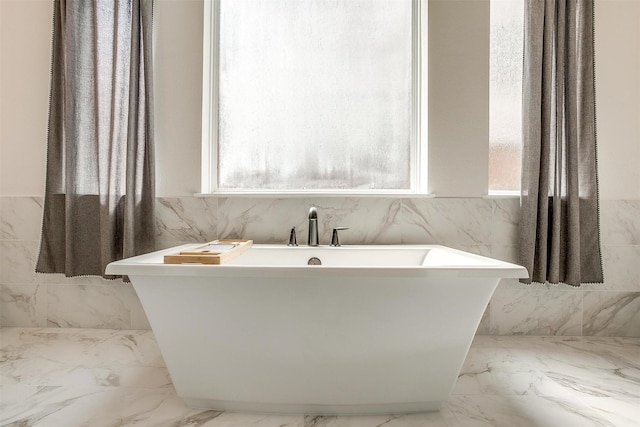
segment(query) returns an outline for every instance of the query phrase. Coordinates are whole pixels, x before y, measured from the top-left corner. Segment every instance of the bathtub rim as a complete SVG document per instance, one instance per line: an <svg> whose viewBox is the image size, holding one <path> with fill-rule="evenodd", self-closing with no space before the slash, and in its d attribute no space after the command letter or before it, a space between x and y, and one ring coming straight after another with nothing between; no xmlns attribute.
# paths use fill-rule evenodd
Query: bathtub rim
<svg viewBox="0 0 640 427"><path fill-rule="evenodd" d="M311 274L318 277L344 276L363 277L412 277L501 278L528 278L527 270L519 265L440 245L348 245L337 247L324 246L312 247L307 246L289 247L285 245L269 244L254 244L250 250L265 250L272 249L321 251L392 250L440 250L463 256L483 264L454 265L450 264L395 266L333 266L323 265L319 266L299 265L244 265L226 264L214 265L192 264L163 264L163 256L192 247L201 245L201 243L191 243L160 250L113 262L108 265L105 271L107 275L148 276L241 277L307 277Z"/></svg>

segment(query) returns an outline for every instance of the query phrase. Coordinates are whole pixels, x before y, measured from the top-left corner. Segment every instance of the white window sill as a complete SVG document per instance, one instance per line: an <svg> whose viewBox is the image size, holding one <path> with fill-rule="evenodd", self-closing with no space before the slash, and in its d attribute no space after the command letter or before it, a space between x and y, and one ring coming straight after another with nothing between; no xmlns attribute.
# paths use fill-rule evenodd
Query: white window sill
<svg viewBox="0 0 640 427"><path fill-rule="evenodd" d="M377 198L433 198L436 194L430 193L431 194L408 192L361 192L347 191L343 192L337 191L293 191L289 192L277 191L272 192L228 191L221 191L212 193L195 193L194 197L223 197L240 198L244 197L251 198L311 198L315 197L322 198L364 198L368 197Z"/></svg>
<svg viewBox="0 0 640 427"><path fill-rule="evenodd" d="M438 195L434 193L420 193L405 191L390 192L378 191L366 192L344 191L315 191L309 190L307 191L246 191L221 191L210 193L194 193L194 197L200 197L204 198L211 197L248 198L365 198L369 197L374 198L438 198ZM493 191L488 194L480 197L484 199L505 199L520 198L522 194L518 191Z"/></svg>
<svg viewBox="0 0 640 427"><path fill-rule="evenodd" d="M521 192L519 191L490 191L488 195L483 196L483 198L490 199L515 198L520 198L521 196Z"/></svg>

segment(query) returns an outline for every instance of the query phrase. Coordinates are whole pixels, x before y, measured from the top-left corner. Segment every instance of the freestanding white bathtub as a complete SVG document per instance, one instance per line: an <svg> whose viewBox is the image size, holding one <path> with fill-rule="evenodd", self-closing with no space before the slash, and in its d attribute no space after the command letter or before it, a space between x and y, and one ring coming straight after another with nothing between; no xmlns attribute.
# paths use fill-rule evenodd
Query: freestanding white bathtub
<svg viewBox="0 0 640 427"><path fill-rule="evenodd" d="M129 276L146 312L178 394L190 406L230 411L321 414L360 414L405 413L438 410L452 390L484 311L500 279L527 277L523 267L439 246L381 246L291 247L272 245L256 245L234 260L222 265L163 265L163 255L180 251L190 244L111 263L106 274L120 274ZM306 265L311 256L319 258L323 265Z"/></svg>

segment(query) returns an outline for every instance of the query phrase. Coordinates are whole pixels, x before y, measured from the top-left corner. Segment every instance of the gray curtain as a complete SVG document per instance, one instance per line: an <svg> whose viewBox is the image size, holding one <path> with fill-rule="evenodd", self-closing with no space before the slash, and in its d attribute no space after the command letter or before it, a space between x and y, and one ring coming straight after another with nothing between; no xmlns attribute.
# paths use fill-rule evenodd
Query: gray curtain
<svg viewBox="0 0 640 427"><path fill-rule="evenodd" d="M46 185L41 244L36 271L44 273L64 273L68 276L87 275L104 275L105 266L111 261L154 250L154 173L152 67L152 0L54 0L54 7Z"/></svg>
<svg viewBox="0 0 640 427"><path fill-rule="evenodd" d="M563 283L577 286L583 283L599 283L603 281L603 274L600 245L595 115L593 0L526 0L523 93L523 165L520 234L520 261L530 272L530 279L524 282Z"/></svg>

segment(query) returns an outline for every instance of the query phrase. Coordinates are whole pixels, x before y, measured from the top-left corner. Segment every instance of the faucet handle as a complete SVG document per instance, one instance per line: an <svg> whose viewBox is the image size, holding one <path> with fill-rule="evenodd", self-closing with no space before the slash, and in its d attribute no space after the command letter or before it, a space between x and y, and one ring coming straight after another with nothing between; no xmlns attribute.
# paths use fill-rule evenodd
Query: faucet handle
<svg viewBox="0 0 640 427"><path fill-rule="evenodd" d="M329 245L336 247L341 246L339 242L338 235L338 231L342 230L346 230L349 228L347 227L336 227L334 228L333 228L331 244Z"/></svg>
<svg viewBox="0 0 640 427"><path fill-rule="evenodd" d="M297 241L296 233L296 229L295 226L291 228L289 240L288 246L298 246Z"/></svg>

